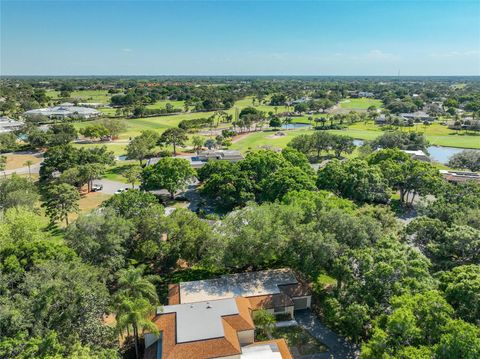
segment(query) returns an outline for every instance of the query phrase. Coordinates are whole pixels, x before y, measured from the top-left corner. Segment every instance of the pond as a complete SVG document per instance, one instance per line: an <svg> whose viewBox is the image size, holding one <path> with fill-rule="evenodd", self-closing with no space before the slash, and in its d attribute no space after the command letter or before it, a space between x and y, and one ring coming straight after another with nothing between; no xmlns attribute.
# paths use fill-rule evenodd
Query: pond
<svg viewBox="0 0 480 359"><path fill-rule="evenodd" d="M123 161L127 160L127 156L125 155L120 155L119 157L118 155L118 160Z"/></svg>
<svg viewBox="0 0 480 359"><path fill-rule="evenodd" d="M282 129L288 130L290 129L307 128L312 126L310 124L302 123L292 123L290 124L284 124L282 125Z"/></svg>
<svg viewBox="0 0 480 359"><path fill-rule="evenodd" d="M449 160L453 155L461 152L467 149L465 148L446 147L440 146L428 146L427 150L431 159L436 162L443 164L447 164ZM353 141L355 146L362 146L366 141L356 139ZM479 149L474 151L480 151Z"/></svg>
<svg viewBox="0 0 480 359"><path fill-rule="evenodd" d="M432 160L440 163L444 164L448 163L449 159L454 155L463 151L467 149L463 148L446 147L438 146L431 146L427 148L427 149ZM480 150L473 150L476 151L480 151Z"/></svg>

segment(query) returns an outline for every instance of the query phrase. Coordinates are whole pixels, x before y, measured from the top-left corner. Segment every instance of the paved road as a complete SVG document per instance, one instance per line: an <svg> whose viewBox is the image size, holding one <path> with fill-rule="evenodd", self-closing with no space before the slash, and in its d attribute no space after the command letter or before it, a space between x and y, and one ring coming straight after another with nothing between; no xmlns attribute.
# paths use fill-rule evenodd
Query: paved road
<svg viewBox="0 0 480 359"><path fill-rule="evenodd" d="M324 344L329 347L329 352L307 356L302 356L302 359L324 359L328 358L341 359L351 359L358 358L358 352L355 346L336 334L320 322L318 318L309 310L295 312L295 318L301 327L302 327Z"/></svg>

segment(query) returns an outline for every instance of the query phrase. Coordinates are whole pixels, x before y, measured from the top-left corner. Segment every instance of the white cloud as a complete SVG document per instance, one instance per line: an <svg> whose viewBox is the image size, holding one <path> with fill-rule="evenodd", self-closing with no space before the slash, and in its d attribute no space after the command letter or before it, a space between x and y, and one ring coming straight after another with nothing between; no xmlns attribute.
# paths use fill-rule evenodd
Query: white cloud
<svg viewBox="0 0 480 359"><path fill-rule="evenodd" d="M123 48L122 51L125 52L129 53L133 51L131 48Z"/></svg>

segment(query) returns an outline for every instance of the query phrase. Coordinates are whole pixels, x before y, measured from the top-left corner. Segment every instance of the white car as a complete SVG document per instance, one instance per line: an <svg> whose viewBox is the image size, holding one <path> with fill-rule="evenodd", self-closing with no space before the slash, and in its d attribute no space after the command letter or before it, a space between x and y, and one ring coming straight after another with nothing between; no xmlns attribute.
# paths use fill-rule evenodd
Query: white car
<svg viewBox="0 0 480 359"><path fill-rule="evenodd" d="M115 194L119 194L125 192L125 190L123 189L119 189L115 191Z"/></svg>

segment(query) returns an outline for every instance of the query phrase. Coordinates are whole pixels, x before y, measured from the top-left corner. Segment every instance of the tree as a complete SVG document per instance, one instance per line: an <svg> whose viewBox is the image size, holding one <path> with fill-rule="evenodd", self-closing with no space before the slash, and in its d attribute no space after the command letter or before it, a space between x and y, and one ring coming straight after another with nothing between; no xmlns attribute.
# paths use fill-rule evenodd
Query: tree
<svg viewBox="0 0 480 359"><path fill-rule="evenodd" d="M116 294L123 297L139 299L141 298L147 300L150 304L154 305L158 304L158 297L154 283L159 281L161 277L154 275L144 275L145 266L141 266L137 267L131 267L119 270L117 274L118 278L117 283L117 290Z"/></svg>
<svg viewBox="0 0 480 359"><path fill-rule="evenodd" d="M100 124L106 128L109 136L113 139L114 139L118 138L119 134L124 131L125 131L126 127L126 125L124 121L116 119L102 119L100 123Z"/></svg>
<svg viewBox="0 0 480 359"><path fill-rule="evenodd" d="M11 208L28 207L32 208L36 203L38 199L38 191L36 185L28 178L21 177L14 173L11 177L0 180L0 207L4 210Z"/></svg>
<svg viewBox="0 0 480 359"><path fill-rule="evenodd" d="M349 154L352 153L355 148L355 146L352 139L348 137L344 136L335 136L333 139L331 149L334 151L337 158L340 158L341 154L341 153L345 153Z"/></svg>
<svg viewBox="0 0 480 359"><path fill-rule="evenodd" d="M132 224L127 220L117 216L112 209L107 208L103 211L99 211L93 212L80 216L75 222L68 226L65 235L65 239L69 246L74 249L82 260L95 266L105 268L111 274L117 270L125 266L126 259L125 257L127 250L126 243L132 233Z"/></svg>
<svg viewBox="0 0 480 359"><path fill-rule="evenodd" d="M184 159L176 158L162 158L159 162L152 166L148 166L144 169L142 175L144 189L153 189L164 188L169 192L172 199L177 191L184 188L189 181L195 176L195 171L193 170L189 161Z"/></svg>
<svg viewBox="0 0 480 359"><path fill-rule="evenodd" d="M31 176L31 166L35 163L31 160L26 160L28 161L25 161L23 165L28 167L29 175L30 178Z"/></svg>
<svg viewBox="0 0 480 359"><path fill-rule="evenodd" d="M176 149L177 146L183 146L188 139L187 135L185 130L178 128L171 128L169 129L168 129L161 135L159 140L159 144L163 145L164 144L169 144L173 145L174 156L175 155L177 154Z"/></svg>
<svg viewBox="0 0 480 359"><path fill-rule="evenodd" d="M438 170L429 163L424 162L412 159L409 155L397 149L387 149L376 151L367 158L369 164L378 166L387 180L390 186L400 192L400 200L402 204L412 205L417 194L422 195L432 194L439 190L444 183Z"/></svg>
<svg viewBox="0 0 480 359"><path fill-rule="evenodd" d="M3 171L4 173L5 178L6 178L6 174L5 170L6 172L7 157L3 155L0 155L0 171Z"/></svg>
<svg viewBox="0 0 480 359"><path fill-rule="evenodd" d="M48 137L48 146L60 146L68 144L77 138L78 134L77 130L72 124L68 123L62 123L58 124L55 124L50 127L47 133Z"/></svg>
<svg viewBox="0 0 480 359"><path fill-rule="evenodd" d="M155 276L143 277L144 267L132 268L124 269L119 271L118 288L115 298L117 306L117 331L123 336L125 330L131 325L133 329L136 357L139 358L139 332L146 329L155 334L158 334L158 329L150 319L156 310L155 306L158 302L158 298L155 286L151 283L159 278Z"/></svg>
<svg viewBox="0 0 480 359"><path fill-rule="evenodd" d="M157 132L150 130L141 131L141 135L136 137L128 144L126 148L127 152L127 157L131 159L135 159L139 160L141 166L143 160L149 156L153 155L153 150L156 146L159 139L159 136Z"/></svg>
<svg viewBox="0 0 480 359"><path fill-rule="evenodd" d="M45 191L45 201L43 205L46 209L46 213L50 218L52 222L61 221L65 220L67 227L69 223L68 216L70 213L79 211L78 202L80 199L79 191L74 186L64 183L56 185L52 185Z"/></svg>
<svg viewBox="0 0 480 359"><path fill-rule="evenodd" d="M137 190L130 190L116 195L111 197L107 200L103 202L102 206L106 208L112 208L115 212L118 215L128 219L133 219L139 216L142 211L149 208L159 204L157 199L154 195L150 193Z"/></svg>
<svg viewBox="0 0 480 359"><path fill-rule="evenodd" d="M280 128L282 126L282 122L280 118L276 117L274 117L270 120L269 125L271 127L276 128Z"/></svg>
<svg viewBox="0 0 480 359"><path fill-rule="evenodd" d="M136 188L135 187L135 183L141 178L142 169L143 168L137 165L133 165L128 167L122 172L122 176L126 178L128 182L132 185L132 189Z"/></svg>
<svg viewBox="0 0 480 359"><path fill-rule="evenodd" d="M476 264L471 264L469 265L459 266L454 268L450 271L440 273L439 276L440 283L439 287L445 294L445 298L453 307L461 318L466 321L479 325L480 323L480 266Z"/></svg>
<svg viewBox="0 0 480 359"><path fill-rule="evenodd" d="M270 201L281 200L285 194L286 194L290 191L313 190L315 189L314 179L297 167L291 166L289 167L281 168L270 176L270 178L264 180L260 185L262 189L261 195L264 200Z"/></svg>
<svg viewBox="0 0 480 359"><path fill-rule="evenodd" d="M133 330L136 358L140 359L139 344L139 338L140 332L147 330L154 334L158 334L158 329L150 318L154 315L156 308L143 298L133 298L133 299L120 296L117 300L116 319L117 323L116 327L119 334L123 336L126 330L131 326Z"/></svg>
<svg viewBox="0 0 480 359"><path fill-rule="evenodd" d="M419 150L426 151L429 144L427 140L423 134L415 132L406 132L394 131L392 132L386 132L371 142L370 145L373 149L377 149L398 148L404 150Z"/></svg>
<svg viewBox="0 0 480 359"><path fill-rule="evenodd" d="M193 136L192 139L192 143L194 151L198 151L197 152L202 149L204 141L204 138L200 136Z"/></svg>
<svg viewBox="0 0 480 359"><path fill-rule="evenodd" d="M472 150L465 150L461 152L453 155L450 159L448 163L448 167L463 169L467 169L471 171L480 171L480 151Z"/></svg>
<svg viewBox="0 0 480 359"><path fill-rule="evenodd" d="M48 260L40 263L25 275L24 281L20 284L17 299L21 308L26 315L30 324L29 333L34 336L42 336L47 334L51 329L61 333L61 343L69 345L80 337L83 344L106 347L113 338L111 329L102 323L103 315L108 312L110 298L107 290L101 279L101 274L95 267L82 263L78 259L72 258L67 261L55 260Z"/></svg>
<svg viewBox="0 0 480 359"><path fill-rule="evenodd" d="M267 339L272 339L272 333L275 327L276 320L274 315L266 310L261 309L253 312L253 320L256 328L260 329L263 335L269 338Z"/></svg>
<svg viewBox="0 0 480 359"><path fill-rule="evenodd" d="M109 131L104 125L100 124L92 124L94 125L89 125L85 127L80 130L80 133L86 137L89 138L93 139L100 138L107 136L109 133Z"/></svg>
<svg viewBox="0 0 480 359"><path fill-rule="evenodd" d="M14 133L10 132L6 133L0 133L0 153L11 152L15 151L18 147L17 142L17 137Z"/></svg>
<svg viewBox="0 0 480 359"><path fill-rule="evenodd" d="M383 203L389 202L390 194L388 184L379 167L375 166L370 166L366 161L359 159L354 159L342 162L335 160L328 162L326 166L318 171L317 184L317 188L322 189L329 190L340 196L348 198L358 202Z"/></svg>

